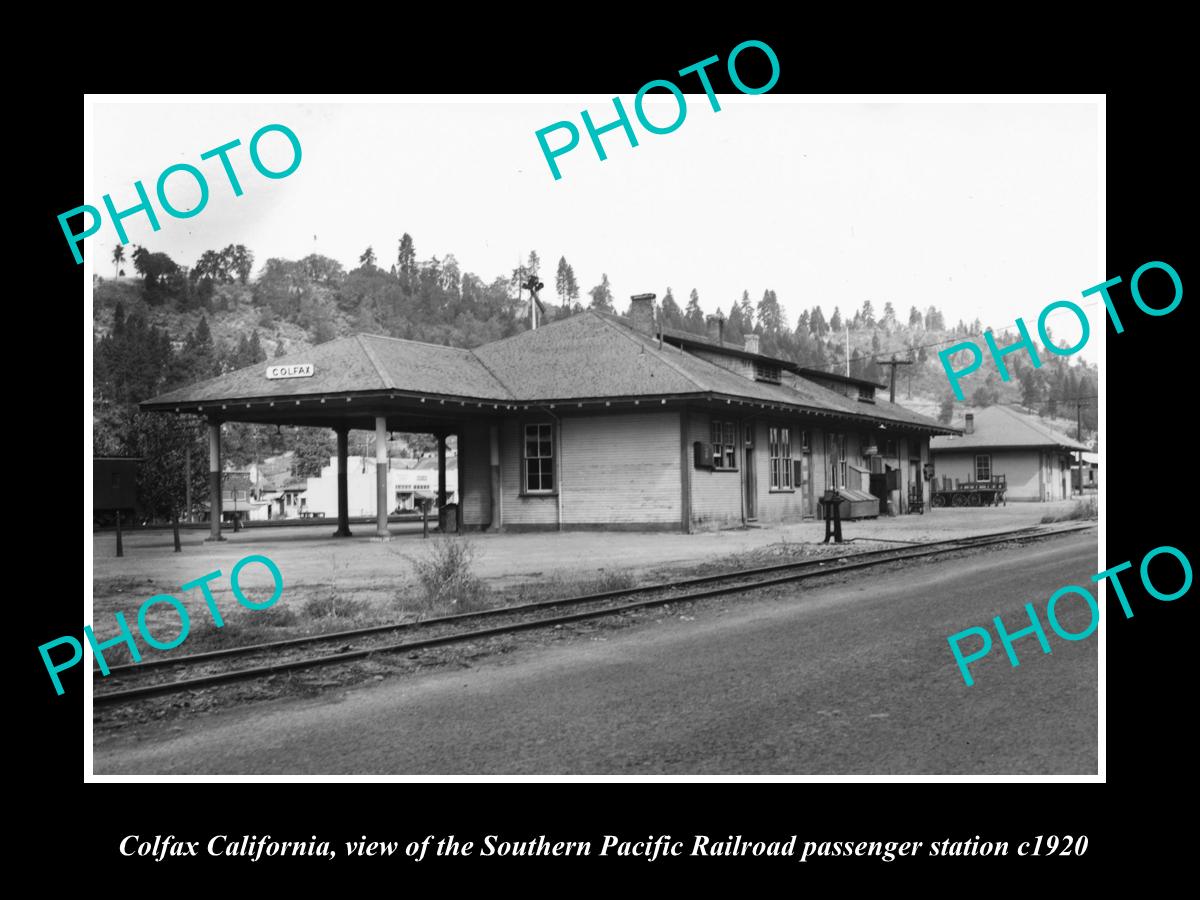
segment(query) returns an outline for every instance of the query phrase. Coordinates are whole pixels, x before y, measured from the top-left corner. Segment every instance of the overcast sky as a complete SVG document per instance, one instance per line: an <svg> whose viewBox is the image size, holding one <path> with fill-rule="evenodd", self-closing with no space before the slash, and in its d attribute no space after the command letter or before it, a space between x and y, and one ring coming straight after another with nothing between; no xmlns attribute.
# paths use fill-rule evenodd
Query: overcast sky
<svg viewBox="0 0 1200 900"><path fill-rule="evenodd" d="M207 174L211 192L208 207L191 219L173 219L159 211L161 230L153 233L142 214L125 220L130 239L191 266L202 251L242 242L254 252L258 266L271 256L295 259L316 251L352 268L369 244L385 269L394 261L400 234L411 232L420 259L453 253L462 268L490 281L536 249L552 301L554 266L565 255L585 292L607 272L621 310L632 293L673 291L682 307L694 286L706 311L725 310L747 289L756 303L766 288L775 290L793 327L800 310L820 303L826 314L891 301L905 321L910 306L938 305L948 317L1002 327L1023 315L1032 329L1040 308L1058 298L1077 300L1092 314L1093 335L1103 334L1102 308L1079 297L1080 291L1109 277L1098 254L1098 112L1093 104L811 103L788 97L719 95L720 113L701 95L689 95L686 121L671 135L650 135L634 118L632 97L623 97L640 144L632 149L620 128L602 136L609 159L599 162L578 115L586 107L597 125L613 120L611 97L529 102L246 103L96 103L91 205L110 192L118 210L136 204L132 182L140 178L153 198L158 173L173 163L190 162ZM285 179L269 180L255 172L246 149L253 132L269 122L286 124L304 148L300 167ZM534 132L564 118L581 129L580 146L558 159L563 178L554 181ZM246 193L235 199L217 159L201 162L199 154L236 138L243 142L230 156ZM102 275L117 236L108 221L87 243ZM281 169L291 157L285 138L275 133L262 141L264 161ZM185 209L199 196L186 175L173 175L167 197ZM677 113L674 99L646 104L650 120L666 125ZM1079 331L1065 312L1050 319L1056 335L1073 342ZM560 131L548 139L554 147L567 137Z"/></svg>

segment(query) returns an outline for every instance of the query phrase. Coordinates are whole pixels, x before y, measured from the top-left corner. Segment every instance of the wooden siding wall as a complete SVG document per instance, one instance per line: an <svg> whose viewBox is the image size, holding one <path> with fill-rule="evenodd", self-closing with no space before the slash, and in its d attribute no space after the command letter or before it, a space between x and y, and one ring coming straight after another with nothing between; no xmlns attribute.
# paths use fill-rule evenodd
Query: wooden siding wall
<svg viewBox="0 0 1200 900"><path fill-rule="evenodd" d="M691 514L692 528L696 530L714 530L719 528L739 525L743 522L742 501L742 474L739 467L738 471L716 471L704 468L693 468L691 474L692 493ZM739 461L742 455L740 435L741 429L741 418L732 410L726 414L718 409L713 412L692 410L688 414L688 443L690 447L696 442L709 443L711 439L711 419L731 420L738 424L739 437L738 446Z"/></svg>
<svg viewBox="0 0 1200 900"><path fill-rule="evenodd" d="M486 421L465 424L460 430L458 436L458 455L459 461L458 490L462 513L462 520L465 525L486 526L492 524L489 426Z"/></svg>
<svg viewBox="0 0 1200 900"><path fill-rule="evenodd" d="M555 526L557 522L557 498L553 495L522 496L523 437L525 424L542 423L555 423L547 414L531 411L519 419L505 419L500 428L501 485L502 496L503 526Z"/></svg>
<svg viewBox="0 0 1200 900"><path fill-rule="evenodd" d="M772 491L770 484L771 477L769 427L789 427L794 459L799 459L801 443L799 432L805 428L798 417L769 417L753 419L755 442L754 453L758 490L758 512L757 521L767 523L787 521L800 521L803 517L803 496L798 487L792 491ZM815 430L809 426L810 441ZM814 492L814 513L816 496Z"/></svg>
<svg viewBox="0 0 1200 900"><path fill-rule="evenodd" d="M962 481L974 480L975 474L974 461L977 454L991 455L993 473L1006 475L1007 487L1006 499L1010 501L1039 501L1043 499L1043 487L1044 475L1042 471L1044 452L1038 448L989 450L985 448L978 450L937 451L934 457L935 469L935 478L940 479L945 476Z"/></svg>
<svg viewBox="0 0 1200 900"><path fill-rule="evenodd" d="M560 438L556 446L556 486L561 484L563 527L598 525L678 525L681 517L681 483L678 410L600 415L563 415ZM524 424L555 421L548 416L530 413L529 417L505 421L500 430L504 526L557 526L557 497L521 495Z"/></svg>
<svg viewBox="0 0 1200 900"><path fill-rule="evenodd" d="M690 529L698 531L740 526L744 520L745 425L754 425L758 523L801 522L805 513L805 497L801 490L771 491L768 429L775 425L791 428L794 461L801 457L801 432L808 430L811 452L812 514L818 514L818 501L829 485L829 462L824 451L827 430L846 434L848 461L869 469L861 454L864 439L882 447L889 436L898 441L902 496L907 504L910 457L928 461L928 438L919 434L865 430L861 425L830 426L827 419L770 414L748 416L716 404L710 409L689 409L684 416L687 472L681 471L680 418L679 409L563 416L556 448L556 483L562 487L563 527L644 525L659 528L681 524L683 478L690 484ZM532 411L522 417L505 420L500 426L501 479L503 526L553 528L559 523L557 495L521 495L524 424L539 422L558 424L544 413ZM487 427L465 432L460 444L463 459L460 480L466 524L486 524L490 511ZM711 441L711 419L734 422L737 427L738 471L717 471L693 466L692 444Z"/></svg>
<svg viewBox="0 0 1200 900"><path fill-rule="evenodd" d="M564 480L564 521L568 524L611 524L618 523L679 524L681 515L679 417L677 411L620 414L601 417L567 417L563 421L562 468Z"/></svg>

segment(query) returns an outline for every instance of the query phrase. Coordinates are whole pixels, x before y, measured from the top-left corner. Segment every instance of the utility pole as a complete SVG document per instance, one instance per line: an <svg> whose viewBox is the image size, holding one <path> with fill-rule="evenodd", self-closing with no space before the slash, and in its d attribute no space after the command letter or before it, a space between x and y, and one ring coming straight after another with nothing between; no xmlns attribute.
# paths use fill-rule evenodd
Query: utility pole
<svg viewBox="0 0 1200 900"><path fill-rule="evenodd" d="M185 489L185 516L188 523L192 522L192 494L190 478L191 470L191 445L190 441L185 446L185 469L184 473Z"/></svg>
<svg viewBox="0 0 1200 900"><path fill-rule="evenodd" d="M846 377L850 377L850 334L849 325L847 322L845 328L846 334L845 355L846 361Z"/></svg>
<svg viewBox="0 0 1200 900"><path fill-rule="evenodd" d="M898 361L893 353L892 360L883 362L882 364L890 367L890 395L889 399L891 403L895 403L896 367L900 365L912 365L912 361Z"/></svg>

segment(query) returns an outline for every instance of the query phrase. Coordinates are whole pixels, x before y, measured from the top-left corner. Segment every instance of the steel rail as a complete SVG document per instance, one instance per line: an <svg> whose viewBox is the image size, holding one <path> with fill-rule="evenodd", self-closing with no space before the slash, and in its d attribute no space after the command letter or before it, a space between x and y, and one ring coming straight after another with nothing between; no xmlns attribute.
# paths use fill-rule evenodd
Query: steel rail
<svg viewBox="0 0 1200 900"><path fill-rule="evenodd" d="M688 594L654 598L621 605L517 622L489 628L440 635L401 643L282 662L117 691L95 693L92 700L95 706L119 703L156 695L181 692L233 681L252 679L292 671L364 659L376 654L411 651L484 639L505 634L603 617L655 606L682 603L780 585L828 574L839 573L995 544L1024 541L1082 530L1092 526L1081 525L1046 531L1027 529L922 545L914 551L880 551L900 554L888 558L865 560L759 580L711 588ZM653 586L660 591L681 584L715 580L788 568L789 564ZM652 589L648 587L590 595L587 599L603 599L610 594L626 594ZM524 608L561 605L568 600L526 604ZM843 560L877 554L873 552L826 559ZM430 621L446 621L471 615L464 614ZM505 612L518 611L520 607L509 607Z"/></svg>
<svg viewBox="0 0 1200 900"><path fill-rule="evenodd" d="M118 665L109 667L110 674L133 674L165 667L196 664L227 657L251 655L315 643L360 638L388 632L430 628L443 624L451 624L470 619L483 619L563 605L575 605L664 590L671 590L733 578L786 569L823 566L847 559L857 560L902 552L904 548L889 547L873 550L814 559L792 561L736 571L644 585L564 598L559 598L454 614L409 622L393 623L225 648L199 653ZM1025 533L1041 530L1039 525L1009 531L931 542L912 542L913 547L930 547ZM99 672L99 667L93 667L93 672Z"/></svg>

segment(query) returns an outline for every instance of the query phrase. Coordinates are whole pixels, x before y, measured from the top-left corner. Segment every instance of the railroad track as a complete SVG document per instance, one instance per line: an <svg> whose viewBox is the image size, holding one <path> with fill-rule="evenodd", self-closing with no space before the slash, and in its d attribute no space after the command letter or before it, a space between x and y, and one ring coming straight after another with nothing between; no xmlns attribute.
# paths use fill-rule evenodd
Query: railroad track
<svg viewBox="0 0 1200 900"><path fill-rule="evenodd" d="M1089 524L1050 528L1037 526L984 535L791 562L574 597L541 601L404 623L368 627L110 667L111 677L122 686L107 689L104 681L94 680L93 706L112 705L158 695L184 692L229 682L263 678L280 673L344 663L386 653L412 652L444 645L474 641L525 630L556 626L653 607L745 592L828 575L1003 543L1022 542L1093 527ZM295 655L298 649L332 644L332 648L319 655ZM238 668L221 668L229 659L260 662ZM391 638L398 633L418 636L396 643L379 642L381 638ZM183 671L195 673L183 678L171 677ZM129 680L147 683L126 686Z"/></svg>

